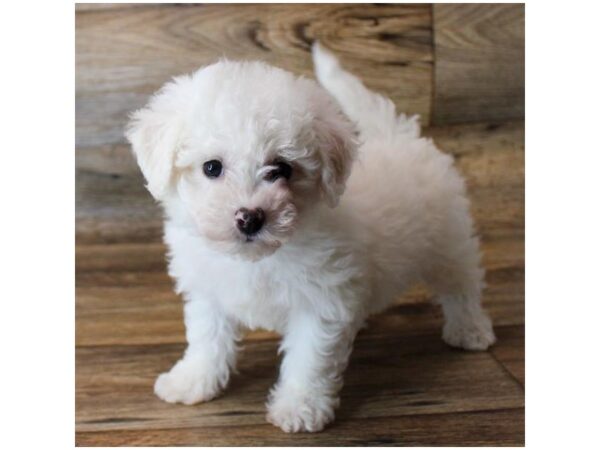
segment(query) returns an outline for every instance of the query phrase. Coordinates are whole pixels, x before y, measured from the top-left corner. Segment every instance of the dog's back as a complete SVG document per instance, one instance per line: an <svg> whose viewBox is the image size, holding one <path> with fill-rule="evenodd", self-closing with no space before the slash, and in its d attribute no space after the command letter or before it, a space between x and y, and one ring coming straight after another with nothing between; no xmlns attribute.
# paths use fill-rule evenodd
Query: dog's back
<svg viewBox="0 0 600 450"><path fill-rule="evenodd" d="M421 137L417 116L398 115L392 101L367 89L357 77L343 70L336 58L317 43L313 48L313 58L318 81L337 101L344 112L355 122L360 133L361 147L340 206L361 223L365 232L361 238L368 237L368 250L380 279L375 282L374 311L383 308L398 295L398 291L420 279L427 281L431 273L443 273L458 260L469 260L468 267L479 268L477 242L473 231L464 181L454 167L452 157L439 151L431 140ZM477 285L482 272L474 268L472 277ZM461 243L452 249L452 242Z"/></svg>

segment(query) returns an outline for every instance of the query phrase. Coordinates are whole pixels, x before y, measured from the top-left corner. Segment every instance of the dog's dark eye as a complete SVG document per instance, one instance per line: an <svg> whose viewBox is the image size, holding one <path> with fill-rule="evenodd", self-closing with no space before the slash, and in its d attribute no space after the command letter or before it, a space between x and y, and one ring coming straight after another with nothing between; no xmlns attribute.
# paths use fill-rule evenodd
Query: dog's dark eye
<svg viewBox="0 0 600 450"><path fill-rule="evenodd" d="M222 172L222 164L220 161L216 160L210 160L212 161L208 161L203 164L203 170L205 175L210 178L216 178L220 176Z"/></svg>
<svg viewBox="0 0 600 450"><path fill-rule="evenodd" d="M265 181L273 182L277 180L278 178L282 177L289 180L292 174L292 169L291 165L285 162L276 162L272 165L276 167L267 173L265 177Z"/></svg>

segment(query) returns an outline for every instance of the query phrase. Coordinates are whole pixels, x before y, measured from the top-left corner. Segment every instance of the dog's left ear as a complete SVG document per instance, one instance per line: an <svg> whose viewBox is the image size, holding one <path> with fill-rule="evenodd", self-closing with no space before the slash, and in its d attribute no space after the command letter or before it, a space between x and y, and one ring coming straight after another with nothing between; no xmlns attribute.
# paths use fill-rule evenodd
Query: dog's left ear
<svg viewBox="0 0 600 450"><path fill-rule="evenodd" d="M324 117L315 118L315 123L321 161L320 188L329 207L335 207L344 191L346 182L351 170L352 164L356 155L358 144L356 128L342 112L336 110L336 114L329 114Z"/></svg>

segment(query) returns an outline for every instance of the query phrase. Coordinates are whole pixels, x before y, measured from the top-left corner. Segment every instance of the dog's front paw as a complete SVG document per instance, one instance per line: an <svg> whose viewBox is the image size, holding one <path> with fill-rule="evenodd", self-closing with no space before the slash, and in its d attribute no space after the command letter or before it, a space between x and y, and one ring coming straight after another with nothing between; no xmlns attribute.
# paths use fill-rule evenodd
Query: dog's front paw
<svg viewBox="0 0 600 450"><path fill-rule="evenodd" d="M296 432L316 432L320 431L329 423L333 421L334 417L334 410L339 403L339 399L317 393L310 395L290 389L282 389L278 388L272 393L267 407L268 409L267 420L287 433Z"/></svg>
<svg viewBox="0 0 600 450"><path fill-rule="evenodd" d="M182 403L188 405L211 400L217 396L220 392L220 384L217 377L213 374L208 373L199 365L189 361L182 359L168 372L161 374L157 379L154 386L154 393L161 399L170 403Z"/></svg>
<svg viewBox="0 0 600 450"><path fill-rule="evenodd" d="M455 320L449 321L444 325L442 338L449 345L469 350L485 350L496 341L491 321L487 316L481 315L475 319L467 321L465 320Z"/></svg>

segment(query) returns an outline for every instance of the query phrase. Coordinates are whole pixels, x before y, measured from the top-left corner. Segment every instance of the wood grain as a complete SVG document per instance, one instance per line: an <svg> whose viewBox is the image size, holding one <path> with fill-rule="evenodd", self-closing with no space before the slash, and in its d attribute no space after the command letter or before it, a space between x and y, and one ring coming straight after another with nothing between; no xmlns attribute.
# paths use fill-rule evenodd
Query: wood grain
<svg viewBox="0 0 600 450"><path fill-rule="evenodd" d="M522 408L502 410L421 415L379 418L364 418L335 423L332 428L317 435L306 434L288 435L279 432L268 424L240 426L232 433L230 427L195 427L176 429L146 430L119 430L107 432L77 432L75 443L79 446L156 446L168 445L179 446L324 446L328 447L347 446L409 446L486 446L493 445L524 446L524 412Z"/></svg>
<svg viewBox="0 0 600 450"><path fill-rule="evenodd" d="M268 340L248 342L240 361L240 370L223 396L211 402L191 407L164 403L152 395L152 385L157 372L167 369L180 355L183 345L84 347L77 350L76 428L78 445L140 445L144 443L155 445L274 445L285 442L298 445L341 445L360 445L365 442L426 444L436 442L445 444L486 443L497 442L522 444L522 411L524 400L522 386L500 368L490 353L456 351L444 345L436 335L359 337L347 373L342 402L335 425L322 433L291 438L264 423L265 397L277 374L277 342ZM441 424L432 436L423 432L436 423ZM509 336L515 333L515 327L506 327L503 332ZM471 426L485 430L470 437ZM492 417L503 422L492 427Z"/></svg>
<svg viewBox="0 0 600 450"><path fill-rule="evenodd" d="M509 331L503 328L497 330L498 344L491 349L491 353L496 359L507 371L512 377L520 383L523 388L525 387L525 331L524 327L519 327Z"/></svg>
<svg viewBox="0 0 600 450"><path fill-rule="evenodd" d="M101 174L77 170L76 175L76 229L77 243L150 242L160 242L162 235L162 212L145 188L145 181L137 168L134 175L121 175Z"/></svg>
<svg viewBox="0 0 600 450"><path fill-rule="evenodd" d="M435 52L435 80L432 117L433 124L493 121L524 118L524 105L525 69L524 27L525 21L524 4L434 4L433 8Z"/></svg>
<svg viewBox="0 0 600 450"><path fill-rule="evenodd" d="M175 75L192 71L223 56L235 59L256 59L265 61L303 75L313 76L309 49L313 40L318 39L340 56L347 68L362 78L369 87L387 93L402 111L421 114L423 123L429 123L431 101L433 50L430 5L261 4L257 5L210 4L206 5L153 5L114 9L98 8L78 10L76 16L76 144L78 149L124 143L123 132L128 113L144 104L150 94Z"/></svg>

